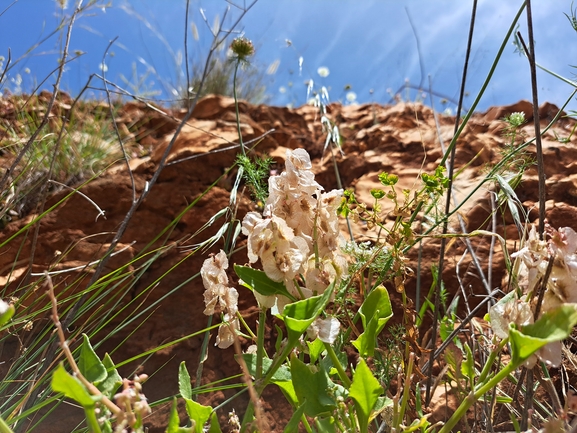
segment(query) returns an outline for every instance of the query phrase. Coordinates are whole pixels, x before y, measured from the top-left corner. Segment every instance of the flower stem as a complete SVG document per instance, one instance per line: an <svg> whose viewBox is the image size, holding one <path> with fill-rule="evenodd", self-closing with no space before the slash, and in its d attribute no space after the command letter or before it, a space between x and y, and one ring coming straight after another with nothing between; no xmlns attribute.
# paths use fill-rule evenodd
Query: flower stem
<svg viewBox="0 0 577 433"><path fill-rule="evenodd" d="M331 360L345 388L349 389L352 383L342 366L335 352L330 343L325 342L324 345Z"/></svg>
<svg viewBox="0 0 577 433"><path fill-rule="evenodd" d="M262 376L262 372L264 353L264 342L266 327L265 329L266 314L266 310L260 308L259 315L259 321L257 335L257 347L256 370L256 374L255 376L258 381Z"/></svg>
<svg viewBox="0 0 577 433"><path fill-rule="evenodd" d="M237 129L239 140L240 148L244 157L246 154L242 137L240 124L239 105L238 106L237 89L236 85L237 83L237 72L241 61L236 61L233 79L233 92L235 104L236 121L237 125Z"/></svg>

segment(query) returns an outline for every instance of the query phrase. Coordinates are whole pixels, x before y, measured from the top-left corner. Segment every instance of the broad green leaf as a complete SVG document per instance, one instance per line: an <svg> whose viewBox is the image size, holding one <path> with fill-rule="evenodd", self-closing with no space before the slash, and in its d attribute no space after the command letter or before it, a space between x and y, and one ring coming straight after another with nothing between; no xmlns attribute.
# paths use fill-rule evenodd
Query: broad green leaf
<svg viewBox="0 0 577 433"><path fill-rule="evenodd" d="M271 378L271 382L277 385L281 389L287 400L294 407L298 407L298 400L293 386L291 373L288 367L283 364L277 370ZM256 372L256 362L257 354L242 354L249 373L249 374L254 377ZM272 360L269 358L263 358L263 370L266 374L272 364Z"/></svg>
<svg viewBox="0 0 577 433"><path fill-rule="evenodd" d="M537 351L548 343L548 341L543 339L531 337L523 334L522 332L511 327L509 331L510 342L512 349L512 359L515 365L519 365Z"/></svg>
<svg viewBox="0 0 577 433"><path fill-rule="evenodd" d="M187 369L184 361L182 361L179 367L179 377L178 375L179 383L179 391L182 397L186 399L192 399L192 389L190 376Z"/></svg>
<svg viewBox="0 0 577 433"><path fill-rule="evenodd" d="M379 319L383 320L387 320L391 317L393 313L387 289L381 285L371 291L359 309L363 325L366 328L368 321L372 320L375 316Z"/></svg>
<svg viewBox="0 0 577 433"><path fill-rule="evenodd" d="M293 295L289 293L283 283L273 281L267 276L265 272L245 266L235 265L234 268L237 275L244 282L245 287L256 291L264 296L269 296L282 295L293 301L297 300Z"/></svg>
<svg viewBox="0 0 577 433"><path fill-rule="evenodd" d="M573 304L566 304L545 313L534 323L524 326L521 331L516 329L510 324L509 335L512 348L513 362L520 363L528 358L542 347L549 343L556 341L561 341L569 336L573 328L577 323L577 305Z"/></svg>
<svg viewBox="0 0 577 433"><path fill-rule="evenodd" d="M272 377L272 381L291 381L291 375L290 371L287 366L281 365ZM254 377L256 373L256 366L257 354L244 354L242 355L250 375ZM262 361L263 369L266 373L272 364L272 359L264 357Z"/></svg>
<svg viewBox="0 0 577 433"><path fill-rule="evenodd" d="M282 316L287 328L289 340L293 345L320 314L324 310L330 299L334 290L334 281L325 291L322 295L316 296L289 304L285 306Z"/></svg>
<svg viewBox="0 0 577 433"><path fill-rule="evenodd" d="M394 403L392 399L385 396L382 396L378 398L376 403L373 409L373 416L369 419L372 420L375 415L380 413L388 407L393 407Z"/></svg>
<svg viewBox="0 0 577 433"><path fill-rule="evenodd" d="M364 329L364 332L355 340L352 343L363 357L373 356L377 337L393 314L391 305L387 289L383 286L378 286L366 298L359 310Z"/></svg>
<svg viewBox="0 0 577 433"><path fill-rule="evenodd" d="M364 357L374 356L374 350L376 343L377 330L378 320L372 320L364 330L364 331L357 339L352 341L353 346L358 350L360 355Z"/></svg>
<svg viewBox="0 0 577 433"><path fill-rule="evenodd" d="M205 424L211 416L212 412L212 408L209 406L205 406L198 403L191 399L185 398L186 410L188 414L190 419L196 424L194 429L195 433L203 433L203 428Z"/></svg>
<svg viewBox="0 0 577 433"><path fill-rule="evenodd" d="M374 376L364 360L361 358L354 373L352 383L349 392L349 396L353 399L360 428L361 433L368 432L368 425L371 413L379 397L384 391L379 382Z"/></svg>
<svg viewBox="0 0 577 433"><path fill-rule="evenodd" d="M54 372L52 377L51 386L54 391L63 393L67 397L75 401L85 408L93 407L99 398L95 396L92 396L82 383L78 379L67 372L61 362Z"/></svg>
<svg viewBox="0 0 577 433"><path fill-rule="evenodd" d="M188 428L184 427L180 427L180 421L177 408L177 400L175 396L172 405L167 428L166 433L194 433L194 427Z"/></svg>
<svg viewBox="0 0 577 433"><path fill-rule="evenodd" d="M278 386L285 397L290 404L295 408L299 406L299 402L292 381L273 381L274 384Z"/></svg>
<svg viewBox="0 0 577 433"><path fill-rule="evenodd" d="M112 398L118 389L122 384L122 378L119 374L115 367L114 363L107 352L104 356L102 363L107 371L107 376L105 380L97 384L97 388L107 397Z"/></svg>
<svg viewBox="0 0 577 433"><path fill-rule="evenodd" d="M216 413L213 412L210 419L210 426L208 430L208 433L222 433L222 431L218 422L218 417L217 419Z"/></svg>
<svg viewBox="0 0 577 433"><path fill-rule="evenodd" d="M570 335L573 328L577 323L577 304L566 304L542 314L540 318L535 323L524 326L522 329L523 334L533 337L545 339L549 342L560 341L566 338Z"/></svg>
<svg viewBox="0 0 577 433"><path fill-rule="evenodd" d="M291 418L283 431L283 433L291 433L296 432L298 431L298 427L305 408L305 404L301 404L298 408L293 414Z"/></svg>
<svg viewBox="0 0 577 433"><path fill-rule="evenodd" d="M317 368L306 364L299 360L296 356L291 356L291 372L293 380L293 384L299 403L304 406L304 411L307 416L314 417L332 412L336 408L336 404L333 398L328 392L334 385L330 380L326 372L323 368Z"/></svg>
<svg viewBox="0 0 577 433"><path fill-rule="evenodd" d="M107 376L107 372L106 368L97 355L92 346L87 335L83 333L83 343L81 347L79 359L78 363L78 367L82 375L91 383L96 383L104 381Z"/></svg>
<svg viewBox="0 0 577 433"><path fill-rule="evenodd" d="M337 433L335 419L331 416L332 417L317 418L315 419L315 423L317 427L319 432L328 433Z"/></svg>

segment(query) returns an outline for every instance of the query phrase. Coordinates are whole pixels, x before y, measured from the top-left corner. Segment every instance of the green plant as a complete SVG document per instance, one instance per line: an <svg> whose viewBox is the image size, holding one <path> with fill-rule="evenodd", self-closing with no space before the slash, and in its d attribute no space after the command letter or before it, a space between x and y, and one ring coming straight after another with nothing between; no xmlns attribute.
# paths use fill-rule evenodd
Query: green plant
<svg viewBox="0 0 577 433"><path fill-rule="evenodd" d="M561 344L577 322L575 273L577 234L570 228L525 229L521 203L515 191L529 162L526 151L533 141L521 129L525 116L517 112L506 118L508 142L502 156L462 202L451 205L452 185L462 171L455 169L454 149L501 56L502 48L471 110L467 111L437 167L420 172L412 189L400 189L398 176L384 171L378 176L381 186L371 191L371 203L362 203L351 189L326 191L315 179L310 155L303 149L288 150L284 172L270 177L269 158L258 156L241 135L238 101L242 96L242 67L247 65L255 47L243 37L232 40L232 57L218 57L231 34L223 34L219 23L203 73L194 73L196 98L187 90L188 111L144 191L138 192L133 183L132 204L105 252L81 269L57 269L74 247L60 253L46 272L20 280L15 293L2 292L3 298L12 295L11 304L0 303L0 325L2 345L14 334L23 342L0 385L0 432L32 430L25 417L53 407L63 396L81 405L90 431L144 430L143 417L160 402L145 402L145 375L123 380L117 369L190 338L205 336L195 378L191 377L183 361L178 372L178 394L165 399L172 404L167 432L220 432L216 408L197 403L199 393L232 389L250 396L242 421L232 414L235 431L267 431L260 400L267 387L278 386L294 411L284 431L335 432L449 432L466 422L469 409L475 407L475 421L491 427L503 406L514 416L517 394L524 389L525 402L532 402L533 382L523 378L546 373L545 365L560 365ZM159 258L186 240L170 238L175 226L213 186L199 195L127 263L107 272L105 265L117 251L124 231L162 172L170 150L204 88L214 78L215 89L230 85L235 104L240 154L222 176L237 172L228 203L191 237L197 243L171 269L135 293L136 282L155 266ZM45 210L47 188L33 198L34 170L53 183L89 183L119 155L127 157L121 142L116 150L99 144L114 137L114 112L108 91L110 117L96 118L93 125L71 115L49 125L49 114L57 99L55 91L44 117L19 113L26 126L11 135L26 138L13 153L15 179L3 179L5 214L24 200L37 200L39 212L0 245L25 251L25 238L35 232L46 215L78 192L77 188ZM481 332L473 320L480 307L490 303L495 291L489 290L481 303L462 318L459 295L453 296L443 278L444 242L490 237L500 242L511 291L488 310L488 326ZM206 327L115 364L108 355L97 356L97 347L119 331L141 324L168 297L200 275L204 285ZM513 255L495 227L489 230L448 229L449 223L475 191L492 182L500 185L499 200L493 211L506 202L520 231L521 247ZM407 255L423 240L441 239L439 265L431 265L432 285L422 307L404 287L412 272ZM219 349L234 348L241 373L217 383L201 384L211 330L216 330ZM188 258L218 245L221 251L206 258L201 270L152 303L144 301L175 267L186 264ZM429 423L426 409L431 380L454 391L461 402L444 425ZM325 148L345 150L337 124L328 117L328 88L310 85L325 138ZM366 225L372 237L370 242L345 242L340 234L339 215ZM552 409L545 403L535 402L539 424L569 428L560 404ZM233 283L227 270L241 231L247 238L248 265L232 264L240 284ZM238 299L251 291L258 307L258 324L249 323L238 310ZM238 216L240 184L245 179L260 210ZM266 326L272 327L273 316L282 326L276 325L277 339L274 349L265 342ZM433 336L428 344L418 333L433 317ZM188 425L181 426L176 398L183 398ZM207 239L196 238L218 220L222 225ZM519 432L531 418L525 412L515 426ZM73 138L78 128L98 142ZM34 264L34 249L16 256ZM68 281L51 281L62 272L75 276ZM400 295L399 306L391 302L391 288ZM436 378L432 369L435 361L442 369ZM243 353L240 337L251 345ZM47 286L48 298L36 296ZM52 320L45 325L42 315L51 314ZM402 318L395 318L396 308L402 308ZM339 165L332 153L337 180ZM393 317L399 325L387 326ZM541 175L544 165L536 160ZM219 72L211 79L209 69ZM514 28L513 22L502 46ZM440 202L446 196L445 210Z"/></svg>

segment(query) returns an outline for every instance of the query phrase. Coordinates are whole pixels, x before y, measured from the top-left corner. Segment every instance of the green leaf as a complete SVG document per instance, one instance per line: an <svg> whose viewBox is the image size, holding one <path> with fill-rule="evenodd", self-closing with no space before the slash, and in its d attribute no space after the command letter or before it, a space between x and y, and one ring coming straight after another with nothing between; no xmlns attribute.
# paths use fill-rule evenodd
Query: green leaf
<svg viewBox="0 0 577 433"><path fill-rule="evenodd" d="M334 388L334 384L329 378L326 372L322 367L317 369L316 367L307 365L293 355L291 358L291 372L293 380L293 384L299 404L304 406L304 411L307 416L314 417L324 414L328 414L336 409L336 404L332 396L327 393L330 388Z"/></svg>
<svg viewBox="0 0 577 433"><path fill-rule="evenodd" d="M166 433L194 433L194 427L188 428L184 427L180 427L180 421L177 408L177 400L175 396L172 405L167 428Z"/></svg>
<svg viewBox="0 0 577 433"><path fill-rule="evenodd" d="M0 300L0 326L2 326L9 322L10 320L13 316L15 312L15 308L13 304L10 304L4 301Z"/></svg>
<svg viewBox="0 0 577 433"><path fill-rule="evenodd" d="M97 388L107 397L112 398L118 389L122 384L122 378L119 374L115 367L114 363L107 352L104 356L102 363L107 371L107 375L106 379L101 382L97 384Z"/></svg>
<svg viewBox="0 0 577 433"><path fill-rule="evenodd" d="M368 432L368 426L371 413L379 397L384 391L377 379L373 376L371 371L362 357L354 373L352 383L349 392L349 396L353 399L360 428L361 433Z"/></svg>
<svg viewBox="0 0 577 433"><path fill-rule="evenodd" d="M293 414L291 418L283 431L283 433L290 433L297 432L298 430L298 426L300 422L300 420L304 412L305 406L305 404L301 404L298 408Z"/></svg>
<svg viewBox="0 0 577 433"><path fill-rule="evenodd" d="M324 351L325 347L323 341L322 341L318 338L311 342L309 341L306 342L307 345L309 350L310 362L311 364L315 364L317 361L322 352Z"/></svg>
<svg viewBox="0 0 577 433"><path fill-rule="evenodd" d="M273 281L268 277L264 271L259 270L246 266L234 265L234 268L237 275L243 282L245 287L255 291L264 296L271 296L282 295L293 301L297 300L286 288L283 283Z"/></svg>
<svg viewBox="0 0 577 433"><path fill-rule="evenodd" d="M53 391L62 393L67 397L75 401L85 408L93 407L100 398L96 396L92 396L82 383L78 379L67 372L64 368L61 362L53 374L51 384Z"/></svg>
<svg viewBox="0 0 577 433"><path fill-rule="evenodd" d="M285 306L282 316L287 328L289 342L294 345L311 324L321 313L325 308L329 301L334 289L334 281L325 291L322 295L316 296L289 304Z"/></svg>
<svg viewBox="0 0 577 433"><path fill-rule="evenodd" d="M277 385L281 390L289 402L294 407L298 407L298 400L292 382L292 378L290 369L286 365L282 364L277 370L271 378L271 382ZM254 377L256 372L256 364L257 354L242 354L249 374ZM269 370L273 362L270 358L263 358L262 363L264 373Z"/></svg>
<svg viewBox="0 0 577 433"><path fill-rule="evenodd" d="M337 432L336 425L334 417L330 416L332 417L318 418L315 419L315 423L317 427L319 432L328 433L335 433Z"/></svg>
<svg viewBox="0 0 577 433"><path fill-rule="evenodd" d="M524 326L521 331L516 329L510 324L509 335L512 348L513 362L520 364L542 347L549 343L563 340L569 336L573 328L577 323L577 308L575 304L566 304L545 313L534 323Z"/></svg>
<svg viewBox="0 0 577 433"><path fill-rule="evenodd" d="M211 416L212 412L212 408L209 406L205 406L198 403L191 399L185 398L186 410L188 414L190 419L195 422L195 427L194 429L195 433L203 433L203 428L205 424Z"/></svg>
<svg viewBox="0 0 577 433"><path fill-rule="evenodd" d="M290 371L288 367L284 365L281 365L272 377L272 382L279 381L290 381L292 380ZM244 354L242 355L250 375L254 377L256 374L256 366L257 354ZM262 360L263 371L267 372L273 362L270 358L264 357ZM237 355L235 355L236 360Z"/></svg>
<svg viewBox="0 0 577 433"><path fill-rule="evenodd" d="M380 285L371 291L361 306L359 310L362 320L363 326L367 326L368 321L369 321L376 317L377 318L385 321L383 324L393 315L392 307L390 301L388 291L384 286Z"/></svg>
<svg viewBox="0 0 577 433"><path fill-rule="evenodd" d="M83 333L83 343L81 347L80 355L78 363L78 367L82 375L91 383L96 383L104 381L107 377L107 371L105 366L95 352L91 344L87 335Z"/></svg>
<svg viewBox="0 0 577 433"><path fill-rule="evenodd" d="M192 389L190 376L187 369L184 361L182 361L179 367L179 391L182 397L186 399L192 399Z"/></svg>
<svg viewBox="0 0 577 433"><path fill-rule="evenodd" d="M220 426L218 422L218 417L217 419L216 413L213 412L211 416L210 422L210 426L208 432L209 433L222 433Z"/></svg>
<svg viewBox="0 0 577 433"><path fill-rule="evenodd" d="M377 286L367 297L361 306L359 310L364 329L364 332L355 340L352 343L363 357L373 356L377 337L393 314L392 308L387 289L383 286Z"/></svg>
<svg viewBox="0 0 577 433"><path fill-rule="evenodd" d="M469 345L465 344L466 358L461 365L461 372L465 377L469 379L469 383L473 383L475 376L474 360L472 352Z"/></svg>
<svg viewBox="0 0 577 433"><path fill-rule="evenodd" d="M278 386L287 400L293 407L297 407L299 402L292 381L273 381L274 384Z"/></svg>

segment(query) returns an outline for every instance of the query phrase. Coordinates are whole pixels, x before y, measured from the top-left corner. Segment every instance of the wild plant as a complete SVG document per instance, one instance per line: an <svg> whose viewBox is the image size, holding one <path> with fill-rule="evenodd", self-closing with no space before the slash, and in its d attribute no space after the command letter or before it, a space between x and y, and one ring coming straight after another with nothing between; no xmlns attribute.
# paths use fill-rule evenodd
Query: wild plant
<svg viewBox="0 0 577 433"><path fill-rule="evenodd" d="M470 408L479 409L474 428L492 429L502 407L521 418L515 430L527 429L531 417L514 406L522 390L526 407L533 401L534 377L547 384L547 365L559 366L562 343L577 322L575 274L577 235L572 229L545 226L544 218L520 236L520 249L511 255L504 239L493 230L456 231L448 225L464 203L451 202L453 182L458 178L454 155L458 138L472 114L472 108L456 126L455 134L436 170L421 173L413 190L399 188L396 174L380 173L381 187L371 191L372 203L362 203L353 192L341 188L327 192L315 179L312 160L305 149L288 150L284 172L270 176L266 158L255 157L239 131L239 158L227 174L238 168L228 206L213 216L200 232L221 218L225 221L210 239L198 240L176 266L182 265L192 255L220 244L223 249L205 259L200 271L150 305L143 301L165 274L127 302L131 289L158 258L176 245L168 242L168 233L200 197L193 202L129 262L106 274L104 264L118 252L122 234L166 165L174 137L144 192L133 187L132 204L104 255L88 265L95 271L80 274L73 284L53 283L59 269L28 277L18 288L21 296L10 304L0 303L0 329L22 336L40 322L38 311L52 315L49 323L23 345L1 384L2 431L31 429L24 419L66 396L83 406L90 431L144 431L144 418L156 402L147 402L145 375L122 379L117 369L198 334L205 337L194 380L183 362L179 367L179 395L184 400L188 426L182 428L175 396L166 431L220 431L217 409L195 401L199 393L227 386L238 391L230 401L247 392L250 404L230 416L233 431L268 431L261 401L265 389L273 385L279 388L294 411L284 431L330 432L411 431L446 433L465 425ZM144 320L166 298L197 277L202 278L207 327L115 365L109 355L99 356L95 352L105 339L98 332L112 325L112 334ZM446 242L489 235L501 243L510 276L510 290L492 306L496 292L490 284L482 302L459 319L458 296L451 299L442 277ZM533 141L518 133L523 117L517 114L508 118L510 145L502 158L473 189L497 183L512 212L518 206L512 181L505 175L527 165L522 153ZM413 272L406 256L421 240L441 241L439 265L432 266L433 282L425 304L416 307L406 286ZM217 331L216 350L234 348L241 374L230 378L231 384L200 384L212 329ZM460 403L446 422L432 423L426 414L432 389L444 382L457 393ZM552 407L535 403L540 422L551 431L569 428L569 413L552 391ZM326 137L325 148L342 145L337 126L327 116L328 89L314 95ZM252 53L252 45L245 37L233 40L233 90L239 127L237 72ZM373 229L374 237L368 242L345 241L339 226L339 216L346 216ZM258 307L258 321L253 327L238 310L238 299L252 292ZM258 207L244 215L237 215L241 181L248 183ZM43 209L12 238L25 235L51 210L78 193L73 191L49 209ZM229 263L242 233L246 238L248 264ZM401 325L386 328L395 311L388 289L401 294ZM211 57L229 36L219 28L204 68L210 68ZM274 348L265 341L267 327L272 328L273 315L280 323ZM432 335L426 340L418 332L432 317ZM33 293L47 287L49 303L37 301ZM488 307L487 323L474 319L480 308ZM194 99L175 137L192 113ZM520 229L526 226L518 212L514 217ZM541 178L544 170L537 150L537 163ZM36 142L35 131L25 152ZM513 22L503 44L508 40L515 26ZM433 365L440 367L441 373L433 375Z"/></svg>

